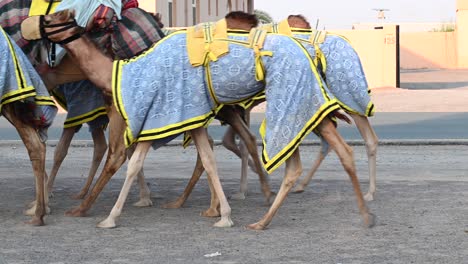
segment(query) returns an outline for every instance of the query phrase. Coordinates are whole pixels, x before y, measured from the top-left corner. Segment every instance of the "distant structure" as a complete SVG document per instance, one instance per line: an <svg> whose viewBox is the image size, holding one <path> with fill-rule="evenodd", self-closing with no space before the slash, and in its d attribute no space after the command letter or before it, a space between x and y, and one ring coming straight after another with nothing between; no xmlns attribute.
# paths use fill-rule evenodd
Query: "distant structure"
<svg viewBox="0 0 468 264"><path fill-rule="evenodd" d="M162 15L163 22L166 27L185 27L194 25L201 22L214 21L221 19L229 12L234 11L241 11L253 13L254 9L254 0L146 0L142 1L139 1L139 7L149 12L158 13Z"/></svg>
<svg viewBox="0 0 468 264"><path fill-rule="evenodd" d="M390 9L379 8L375 8L372 10L379 12L377 13L377 17L379 20L383 20L386 19L385 14L384 12L386 11L390 11Z"/></svg>

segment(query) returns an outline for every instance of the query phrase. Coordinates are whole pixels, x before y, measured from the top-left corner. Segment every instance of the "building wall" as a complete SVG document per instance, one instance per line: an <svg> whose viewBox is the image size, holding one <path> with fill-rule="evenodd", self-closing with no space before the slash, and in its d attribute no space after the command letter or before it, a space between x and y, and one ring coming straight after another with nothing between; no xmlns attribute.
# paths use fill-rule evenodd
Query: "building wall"
<svg viewBox="0 0 468 264"><path fill-rule="evenodd" d="M331 31L329 32L345 36L359 55L370 88L388 86L397 87L397 58L396 35L396 25L388 25L383 27L383 29L373 30L353 30Z"/></svg>
<svg viewBox="0 0 468 264"><path fill-rule="evenodd" d="M431 68L458 68L457 53L456 32L415 32L413 33L401 33L400 38L400 58L401 68L406 69Z"/></svg>
<svg viewBox="0 0 468 264"><path fill-rule="evenodd" d="M249 0L145 0L138 2L141 8L149 12L158 13L162 14L164 24L169 27L183 27L190 26L202 22L215 21L221 19L229 12L238 10L247 12L249 9ZM171 3L173 8L172 15L172 23L170 23L169 6ZM193 10L195 7L195 13Z"/></svg>

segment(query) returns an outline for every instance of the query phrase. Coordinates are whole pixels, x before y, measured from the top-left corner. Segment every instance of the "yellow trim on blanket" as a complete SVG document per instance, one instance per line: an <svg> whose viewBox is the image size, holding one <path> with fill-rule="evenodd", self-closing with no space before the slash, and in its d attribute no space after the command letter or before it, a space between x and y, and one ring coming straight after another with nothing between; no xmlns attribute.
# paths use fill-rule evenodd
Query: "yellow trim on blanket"
<svg viewBox="0 0 468 264"><path fill-rule="evenodd" d="M272 158L270 159L266 150L264 146L262 153L262 157L263 165L265 169L268 173L272 173L276 169L285 161L290 157L299 146L303 139L318 126L327 115L333 111L339 109L340 107L336 100L331 100L322 105L318 111L314 115L306 124L291 142L281 151ZM266 121L264 120L261 127L260 132L263 141L263 145L266 146L265 137L266 133Z"/></svg>
<svg viewBox="0 0 468 264"><path fill-rule="evenodd" d="M17 57L12 43L11 42L9 37L4 30L0 27L0 30L3 34L8 44L10 50L10 54L13 60L14 64L16 80L17 80L17 85L19 90L20 90L32 87L31 86L27 87L27 82L24 76L23 69L20 64Z"/></svg>
<svg viewBox="0 0 468 264"><path fill-rule="evenodd" d="M99 107L101 108L96 108L95 110L87 112L87 113L71 118L65 120L64 124L64 128L68 128L77 126L94 120L100 116L107 115L107 112L105 107Z"/></svg>
<svg viewBox="0 0 468 264"><path fill-rule="evenodd" d="M63 94L56 92L55 88L54 90L51 91L52 94L57 103L66 111L68 111L65 96L64 98Z"/></svg>
<svg viewBox="0 0 468 264"><path fill-rule="evenodd" d="M5 94L1 97L0 105L3 105L27 98L36 96L36 92L34 88L32 86L19 90L12 91Z"/></svg>
<svg viewBox="0 0 468 264"><path fill-rule="evenodd" d="M47 10L49 5L49 1L41 0L32 0L29 12L29 16L35 16L42 15L46 15ZM54 3L52 3L52 5L51 9L49 13L54 13L55 9L60 2L61 1L54 1ZM49 0L51 1L53 0Z"/></svg>
<svg viewBox="0 0 468 264"><path fill-rule="evenodd" d="M219 57L229 53L229 44L224 42L214 42L214 40L220 38L224 39L227 38L227 23L225 19L222 19L215 23L209 22L196 25L187 29L187 51L190 63L195 67L205 65L211 61L216 61Z"/></svg>
<svg viewBox="0 0 468 264"><path fill-rule="evenodd" d="M37 105L39 105L46 106L44 105L56 106L56 105L53 99L49 96L36 96L35 99Z"/></svg>

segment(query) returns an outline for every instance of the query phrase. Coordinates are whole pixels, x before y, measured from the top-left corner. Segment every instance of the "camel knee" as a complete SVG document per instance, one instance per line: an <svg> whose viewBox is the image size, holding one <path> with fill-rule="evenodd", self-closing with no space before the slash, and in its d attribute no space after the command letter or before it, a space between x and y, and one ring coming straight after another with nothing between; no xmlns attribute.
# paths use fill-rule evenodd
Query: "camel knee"
<svg viewBox="0 0 468 264"><path fill-rule="evenodd" d="M369 157L375 157L377 152L378 140L377 138L373 138L373 139L367 142L366 143L366 149Z"/></svg>

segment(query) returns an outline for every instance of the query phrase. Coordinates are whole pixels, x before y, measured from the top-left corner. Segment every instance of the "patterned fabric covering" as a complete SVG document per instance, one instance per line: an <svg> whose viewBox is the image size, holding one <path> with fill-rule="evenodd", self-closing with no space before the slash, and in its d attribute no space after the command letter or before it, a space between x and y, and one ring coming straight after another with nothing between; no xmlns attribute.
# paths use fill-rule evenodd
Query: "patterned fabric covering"
<svg viewBox="0 0 468 264"><path fill-rule="evenodd" d="M325 59L325 65L321 65L325 68L324 75L328 88L338 100L340 104L346 111L364 116L372 116L374 113L374 106L369 95L370 91L368 85L362 66L361 62L357 53L346 39L340 36L328 34L323 43L317 45L318 46ZM301 44L308 50L309 54L315 56L317 44L313 45L308 41L301 41ZM308 32L294 32L294 37L306 40L309 40L314 33L312 31Z"/></svg>
<svg viewBox="0 0 468 264"><path fill-rule="evenodd" d="M295 150L306 135L312 131L328 113L340 107L335 99L329 97L307 51L296 41L290 37L274 34L267 35L263 49L274 53L272 57L263 57L264 66L267 73L265 83L256 81L254 51L240 44L229 42L230 53L211 63L209 67L192 67L187 56L186 33L182 31L168 36L140 56L132 59L114 62L113 92L115 104L128 125L125 138L128 145L138 141L155 140L157 146L167 142L181 133L198 127L207 126L222 104L235 104L251 98L266 88L267 107L266 118L262 126L262 132L264 143L263 160L266 171L271 172L282 164ZM213 91L209 91L205 77L208 70L211 74ZM247 40L246 36L229 34L229 38ZM216 105L211 92L214 93L221 105Z"/></svg>
<svg viewBox="0 0 468 264"><path fill-rule="evenodd" d="M57 109L54 102L50 96L40 78L25 55L12 39L0 28L0 60L0 96L1 94L0 109L4 104L15 103L22 103L20 114L29 122L40 130L43 141L46 139L46 130L52 123L53 119L57 113Z"/></svg>
<svg viewBox="0 0 468 264"><path fill-rule="evenodd" d="M56 100L67 112L67 116L64 124L64 128L75 127L77 133L83 124L87 123L89 127L89 131L91 132L96 129L101 129L106 127L109 121L106 111L104 97L102 91L89 81L87 80L61 85L52 92Z"/></svg>
<svg viewBox="0 0 468 264"><path fill-rule="evenodd" d="M29 9L31 4L31 0L2 0L0 3L0 25L14 40L17 44L23 51L34 65L38 60L38 53L40 45L40 41L28 41L21 37L21 22L27 18L29 14Z"/></svg>
<svg viewBox="0 0 468 264"><path fill-rule="evenodd" d="M139 8L130 8L122 11L122 19L114 23L114 27L111 34L111 41L112 49L117 59L124 59L132 57L139 54L150 47L162 38L158 32L159 27L154 18L147 12Z"/></svg>

